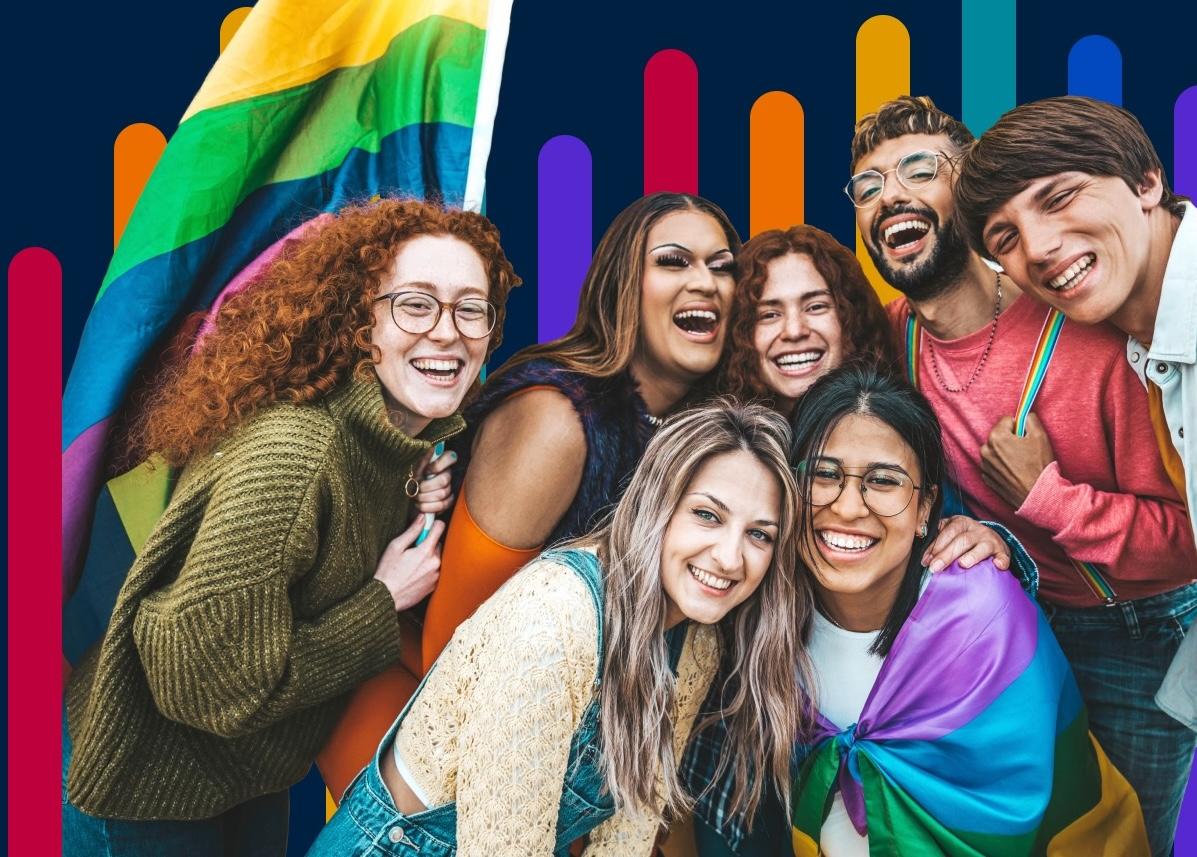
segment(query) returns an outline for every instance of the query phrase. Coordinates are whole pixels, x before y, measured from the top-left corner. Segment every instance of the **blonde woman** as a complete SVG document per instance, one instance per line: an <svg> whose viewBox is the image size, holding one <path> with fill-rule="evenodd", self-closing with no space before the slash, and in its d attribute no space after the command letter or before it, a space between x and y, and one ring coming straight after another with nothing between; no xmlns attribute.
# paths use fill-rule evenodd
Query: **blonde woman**
<svg viewBox="0 0 1197 857"><path fill-rule="evenodd" d="M664 821L689 811L689 801L675 770L720 660L735 685L722 712L730 736L722 763L741 785L731 802L751 817L765 783L788 796L792 738L808 719L794 691L794 670L808 671L795 636L813 610L810 589L795 581L797 500L787 456L788 428L781 417L763 407L720 404L684 412L658 431L609 521L597 531L542 554L489 599L459 630L357 779L309 854L520 855L566 854L571 841L589 833L588 854L648 855Z"/></svg>

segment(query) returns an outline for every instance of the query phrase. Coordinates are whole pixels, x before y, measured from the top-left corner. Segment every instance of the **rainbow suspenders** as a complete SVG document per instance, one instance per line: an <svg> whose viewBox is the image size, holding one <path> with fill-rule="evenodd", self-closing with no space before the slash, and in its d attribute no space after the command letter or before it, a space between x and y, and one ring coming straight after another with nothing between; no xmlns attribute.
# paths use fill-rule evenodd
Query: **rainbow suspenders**
<svg viewBox="0 0 1197 857"><path fill-rule="evenodd" d="M1045 378L1065 320L1064 315L1053 308L1048 314L1031 359L1015 413L1014 429L1017 436L1025 436L1027 419ZM1094 564L1069 558L1088 587L1108 607L1118 603L1116 592ZM906 346L906 362L909 379L917 390L920 381L919 348L921 341L921 326L913 313L908 313L905 338Z"/></svg>

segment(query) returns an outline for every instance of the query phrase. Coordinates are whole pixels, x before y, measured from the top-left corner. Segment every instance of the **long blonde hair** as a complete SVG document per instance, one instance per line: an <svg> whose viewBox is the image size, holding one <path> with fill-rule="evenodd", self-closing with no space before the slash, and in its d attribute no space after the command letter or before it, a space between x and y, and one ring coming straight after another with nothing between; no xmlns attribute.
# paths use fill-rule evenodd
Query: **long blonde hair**
<svg viewBox="0 0 1197 857"><path fill-rule="evenodd" d="M639 340L641 296L648 234L654 224L675 211L698 211L715 218L725 234L730 251L737 253L742 243L733 225L720 207L701 197L679 193L659 192L639 198L619 213L605 232L596 249L582 285L575 322L565 335L555 340L530 346L514 354L495 374L511 371L514 367L538 358L550 359L567 369L590 377L610 377L626 369L633 357Z"/></svg>
<svg viewBox="0 0 1197 857"><path fill-rule="evenodd" d="M617 806L651 806L658 789L657 771L662 772L661 794L667 813L675 817L690 810L691 800L678 778L673 742L674 679L664 634L667 600L661 584L661 549L670 519L698 470L714 456L740 451L750 453L774 475L780 489L779 531L770 565L758 590L715 625L721 652L720 676L727 681L724 708L709 722L723 717L728 737L715 779L731 769L736 783L730 807L752 819L766 779L770 779L788 807L791 749L800 729L814 715L801 700L795 682L810 677L809 665L799 644L799 633L813 610L813 597L808 581L796 575L798 496L788 458L790 434L786 421L768 408L724 400L678 414L656 433L610 520L586 540L596 546L604 567L604 665L600 692L600 732L606 780Z"/></svg>

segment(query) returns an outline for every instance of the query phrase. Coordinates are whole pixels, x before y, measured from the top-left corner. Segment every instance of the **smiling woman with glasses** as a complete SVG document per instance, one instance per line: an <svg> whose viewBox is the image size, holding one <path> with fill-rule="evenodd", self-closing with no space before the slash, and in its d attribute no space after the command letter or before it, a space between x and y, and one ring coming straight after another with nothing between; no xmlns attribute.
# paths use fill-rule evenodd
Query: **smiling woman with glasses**
<svg viewBox="0 0 1197 857"><path fill-rule="evenodd" d="M926 400L902 380L851 365L825 376L804 395L793 418L792 460L798 461L800 569L814 589L816 608L803 632L814 678L800 689L818 708L817 726L796 741L791 813L793 851L799 857L861 855L872 853L1015 854L1147 853L1142 817L1133 792L1090 735L1076 683L1045 619L1014 578L986 560L966 571L957 564L931 575L919 558L939 519L945 462L939 423ZM739 854L775 853L757 835Z"/></svg>
<svg viewBox="0 0 1197 857"><path fill-rule="evenodd" d="M289 787L304 777L339 719L352 689L400 658L401 634L396 616L425 598L437 580L441 522L417 545L429 486L448 478L421 479L433 445L463 430L460 408L486 357L499 343L506 296L519 281L499 244L497 229L482 215L393 198L356 206L316 222L281 251L252 283L220 306L210 330L166 372L133 432L133 446L181 469L170 503L129 571L104 638L77 666L65 692L63 854L283 855L286 850Z"/></svg>

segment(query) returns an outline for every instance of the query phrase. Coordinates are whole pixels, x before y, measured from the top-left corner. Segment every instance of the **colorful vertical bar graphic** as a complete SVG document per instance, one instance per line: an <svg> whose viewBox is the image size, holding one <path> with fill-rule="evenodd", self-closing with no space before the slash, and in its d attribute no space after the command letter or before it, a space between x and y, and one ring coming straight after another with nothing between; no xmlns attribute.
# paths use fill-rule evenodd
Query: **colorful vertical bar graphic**
<svg viewBox="0 0 1197 857"><path fill-rule="evenodd" d="M784 229L804 222L804 113L800 102L792 95L783 91L771 91L760 96L753 105L750 115L750 234L755 235L770 229Z"/></svg>
<svg viewBox="0 0 1197 857"><path fill-rule="evenodd" d="M698 74L696 65L689 55L675 48L656 52L646 65L644 73L644 194L666 191L696 194L698 190Z"/></svg>
<svg viewBox="0 0 1197 857"><path fill-rule="evenodd" d="M1184 90L1176 100L1174 111L1174 159L1173 182L1176 192L1187 196L1197 198L1197 84Z"/></svg>
<svg viewBox="0 0 1197 857"><path fill-rule="evenodd" d="M574 136L560 135L549 139L541 148L538 159L537 196L537 325L538 341L543 342L560 337L570 329L577 313L578 297L592 254L592 160L590 151L583 141Z"/></svg>
<svg viewBox="0 0 1197 857"><path fill-rule="evenodd" d="M886 15L878 15L866 20L858 30L856 40L856 119L877 110L880 105L901 95L910 94L910 38L906 27L896 18ZM856 241L856 254L866 274L884 304L899 296L898 292L882 279L869 256L862 239L858 233Z"/></svg>
<svg viewBox="0 0 1197 857"><path fill-rule="evenodd" d="M60 461L62 365L62 267L53 252L34 246L18 252L8 265L8 568L14 572L8 575L8 850L10 854L59 853L56 832L61 830L61 713L63 678L61 655L61 579L53 570L61 561L61 491L57 474Z"/></svg>
<svg viewBox="0 0 1197 857"><path fill-rule="evenodd" d="M243 6L234 9L227 14L222 21L219 32L219 49L222 54L253 8L249 6Z"/></svg>
<svg viewBox="0 0 1197 857"><path fill-rule="evenodd" d="M1068 94L1091 97L1118 105L1122 105L1122 58L1120 50L1113 41L1103 35L1088 35L1078 40L1071 49L1068 56Z"/></svg>
<svg viewBox="0 0 1197 857"><path fill-rule="evenodd" d="M135 123L124 128L116 138L113 149L113 247L117 245L142 191L167 144L165 137L157 127L146 123Z"/></svg>
<svg viewBox="0 0 1197 857"><path fill-rule="evenodd" d="M962 66L961 73L962 95L962 120L975 136L981 136L1003 113L1016 106L1016 0L962 0Z"/></svg>

